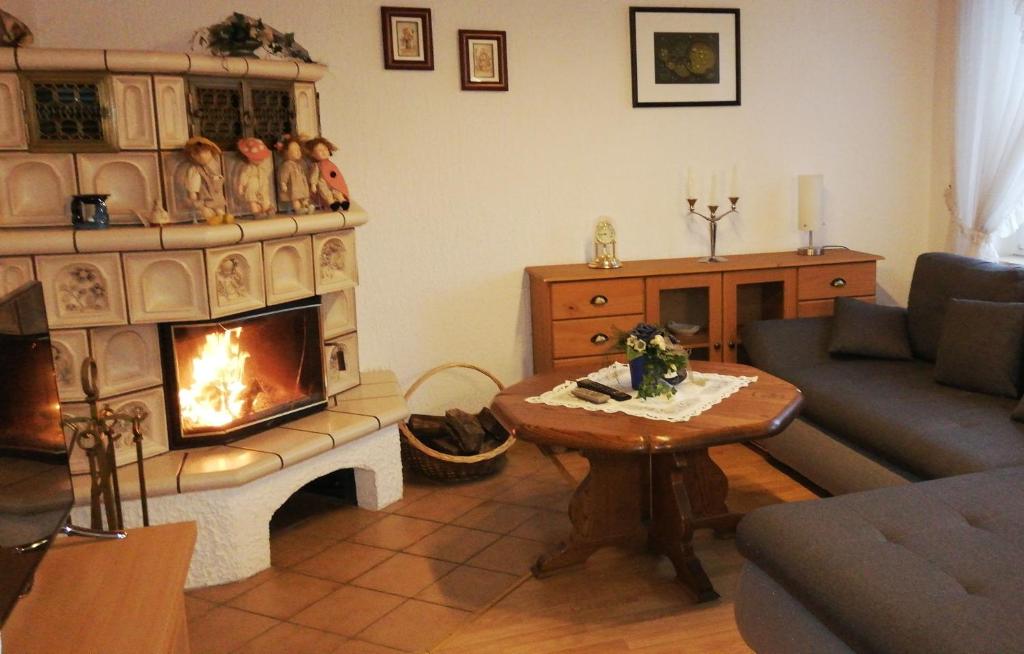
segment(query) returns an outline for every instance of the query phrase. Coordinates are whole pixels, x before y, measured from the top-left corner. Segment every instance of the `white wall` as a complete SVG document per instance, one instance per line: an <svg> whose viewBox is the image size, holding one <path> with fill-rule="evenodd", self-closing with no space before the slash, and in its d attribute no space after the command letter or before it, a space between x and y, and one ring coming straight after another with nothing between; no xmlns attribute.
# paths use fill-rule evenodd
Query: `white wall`
<svg viewBox="0 0 1024 654"><path fill-rule="evenodd" d="M683 217L683 177L687 164L703 168L740 166L742 217L727 219L719 236L720 254L796 248L803 236L795 230L795 174L824 173L827 187L827 224L820 239L884 255L878 281L892 302L905 303L914 257L928 247L934 203L932 128L938 0L703 0L697 5L741 7L743 105L739 107L632 109L630 91L628 8L641 0L435 0L413 4L432 7L436 66L433 72L385 71L382 64L379 6L370 0L117 2L106 0L9 0L4 7L31 24L39 46L183 50L194 28L219 20L236 7L289 32L332 69L320 86L324 133L343 147L336 159L372 220L359 234L361 354L365 367L391 366L405 383L439 362L468 359L513 382L530 370L529 314L522 269L526 265L583 261L594 221L601 213L614 217L623 259L696 256L707 252L706 227ZM508 32L510 92L504 93L460 92L456 35L458 28L502 29Z"/></svg>

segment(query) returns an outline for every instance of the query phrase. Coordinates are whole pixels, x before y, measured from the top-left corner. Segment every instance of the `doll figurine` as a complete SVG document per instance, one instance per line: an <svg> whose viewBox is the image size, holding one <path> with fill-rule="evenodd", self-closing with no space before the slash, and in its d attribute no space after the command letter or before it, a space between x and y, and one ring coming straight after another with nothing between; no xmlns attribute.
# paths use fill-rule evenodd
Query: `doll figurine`
<svg viewBox="0 0 1024 654"><path fill-rule="evenodd" d="M247 137L239 140L237 146L238 152L246 161L239 174L236 186L238 197L243 198L250 212L255 215L272 214L274 211L270 199L269 185L266 176L260 168L260 164L268 158L271 153L262 140L257 138Z"/></svg>
<svg viewBox="0 0 1024 654"><path fill-rule="evenodd" d="M317 197L322 207L328 207L334 211L349 209L350 203L349 190L346 182L340 170L329 158L337 148L325 138L319 137L311 139L304 144L307 154L313 162L310 174L310 185Z"/></svg>
<svg viewBox="0 0 1024 654"><path fill-rule="evenodd" d="M185 175L185 189L190 206L210 224L219 224L227 220L226 201L224 193L224 178L215 165L215 158L221 154L221 148L207 138L197 136L189 139L184 146L184 153L189 162Z"/></svg>
<svg viewBox="0 0 1024 654"><path fill-rule="evenodd" d="M286 135L276 144L276 148L281 154L283 161L278 171L278 186L279 198L285 202L289 202L294 213L310 213L314 211L310 197L310 190L308 177L304 169L302 144L299 139L290 135Z"/></svg>

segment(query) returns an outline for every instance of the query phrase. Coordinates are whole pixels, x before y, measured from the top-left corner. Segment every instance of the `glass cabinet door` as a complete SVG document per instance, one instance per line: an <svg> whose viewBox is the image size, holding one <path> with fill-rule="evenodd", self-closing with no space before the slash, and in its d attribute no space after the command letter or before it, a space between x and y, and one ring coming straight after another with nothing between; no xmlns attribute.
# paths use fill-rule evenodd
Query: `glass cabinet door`
<svg viewBox="0 0 1024 654"><path fill-rule="evenodd" d="M691 358L698 360L722 361L722 276L718 272L707 274L681 275L651 277L646 280L646 321L666 328L685 346L691 350Z"/></svg>
<svg viewBox="0 0 1024 654"><path fill-rule="evenodd" d="M723 338L725 342L722 361L730 362L746 362L739 335L742 327L750 322L769 319L786 319L796 317L797 308L796 297L796 269L777 269L727 272L723 274L722 290L723 294Z"/></svg>

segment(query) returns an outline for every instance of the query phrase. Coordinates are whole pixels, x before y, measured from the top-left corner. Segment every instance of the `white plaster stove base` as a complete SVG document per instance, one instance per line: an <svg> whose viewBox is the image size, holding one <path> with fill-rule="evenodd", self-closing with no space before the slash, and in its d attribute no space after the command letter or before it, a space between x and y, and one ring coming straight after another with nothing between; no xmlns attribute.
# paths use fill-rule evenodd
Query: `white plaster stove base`
<svg viewBox="0 0 1024 654"><path fill-rule="evenodd" d="M161 496L149 499L150 522L154 525L195 520L198 528L198 536L186 584L187 589L228 583L249 577L270 567L269 523L274 512L292 495L310 481L340 469L354 468L358 506L375 511L401 499L403 493L399 433L394 424L358 439L238 487ZM122 502L126 527L142 526L141 505L138 499ZM89 506L80 506L71 511L74 524L88 525L89 521Z"/></svg>

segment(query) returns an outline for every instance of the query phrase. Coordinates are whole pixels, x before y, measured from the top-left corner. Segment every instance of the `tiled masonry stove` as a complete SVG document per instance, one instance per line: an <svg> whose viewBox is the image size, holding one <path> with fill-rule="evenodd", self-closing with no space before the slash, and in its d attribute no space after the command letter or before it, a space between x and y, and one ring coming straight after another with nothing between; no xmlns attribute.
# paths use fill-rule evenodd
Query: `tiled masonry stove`
<svg viewBox="0 0 1024 654"><path fill-rule="evenodd" d="M250 575L269 565L268 521L274 510L306 481L340 468L355 468L360 505L376 509L401 497L401 471L396 423L408 412L390 372L371 373L370 390L360 386L355 294L358 283L354 229L368 220L361 208L296 216L286 213L218 225L193 224L177 180L185 164L180 151L186 139L207 129L201 105L204 87L240 94L263 88L283 110L264 127L242 115L218 124L239 134L217 134L226 145L242 135L287 130L319 136L319 112L315 85L326 69L316 64L171 53L0 48L0 294L34 278L42 283L52 336L63 413L82 416L88 411L78 372L86 356L96 360L99 401L122 413L142 406L149 415L143 426L150 511L155 523L196 519L200 531L188 585L219 583ZM41 143L26 95L51 79L98 89L115 119L103 122L101 133L82 129L59 133L72 142ZM74 193L108 193L113 225L105 230L73 230L67 208ZM155 203L166 208L172 223L143 228L132 213L148 213ZM226 149L219 163L230 188L242 158ZM130 439L119 441L118 466L136 460ZM137 503L131 473L122 476L122 496ZM73 472L87 473L87 458L77 449L72 455ZM82 478L76 478L76 505L89 504ZM276 160L269 158L262 171L271 181ZM243 204L232 199L228 209L243 215ZM82 134L96 142L74 143ZM130 521L137 508L125 506Z"/></svg>

